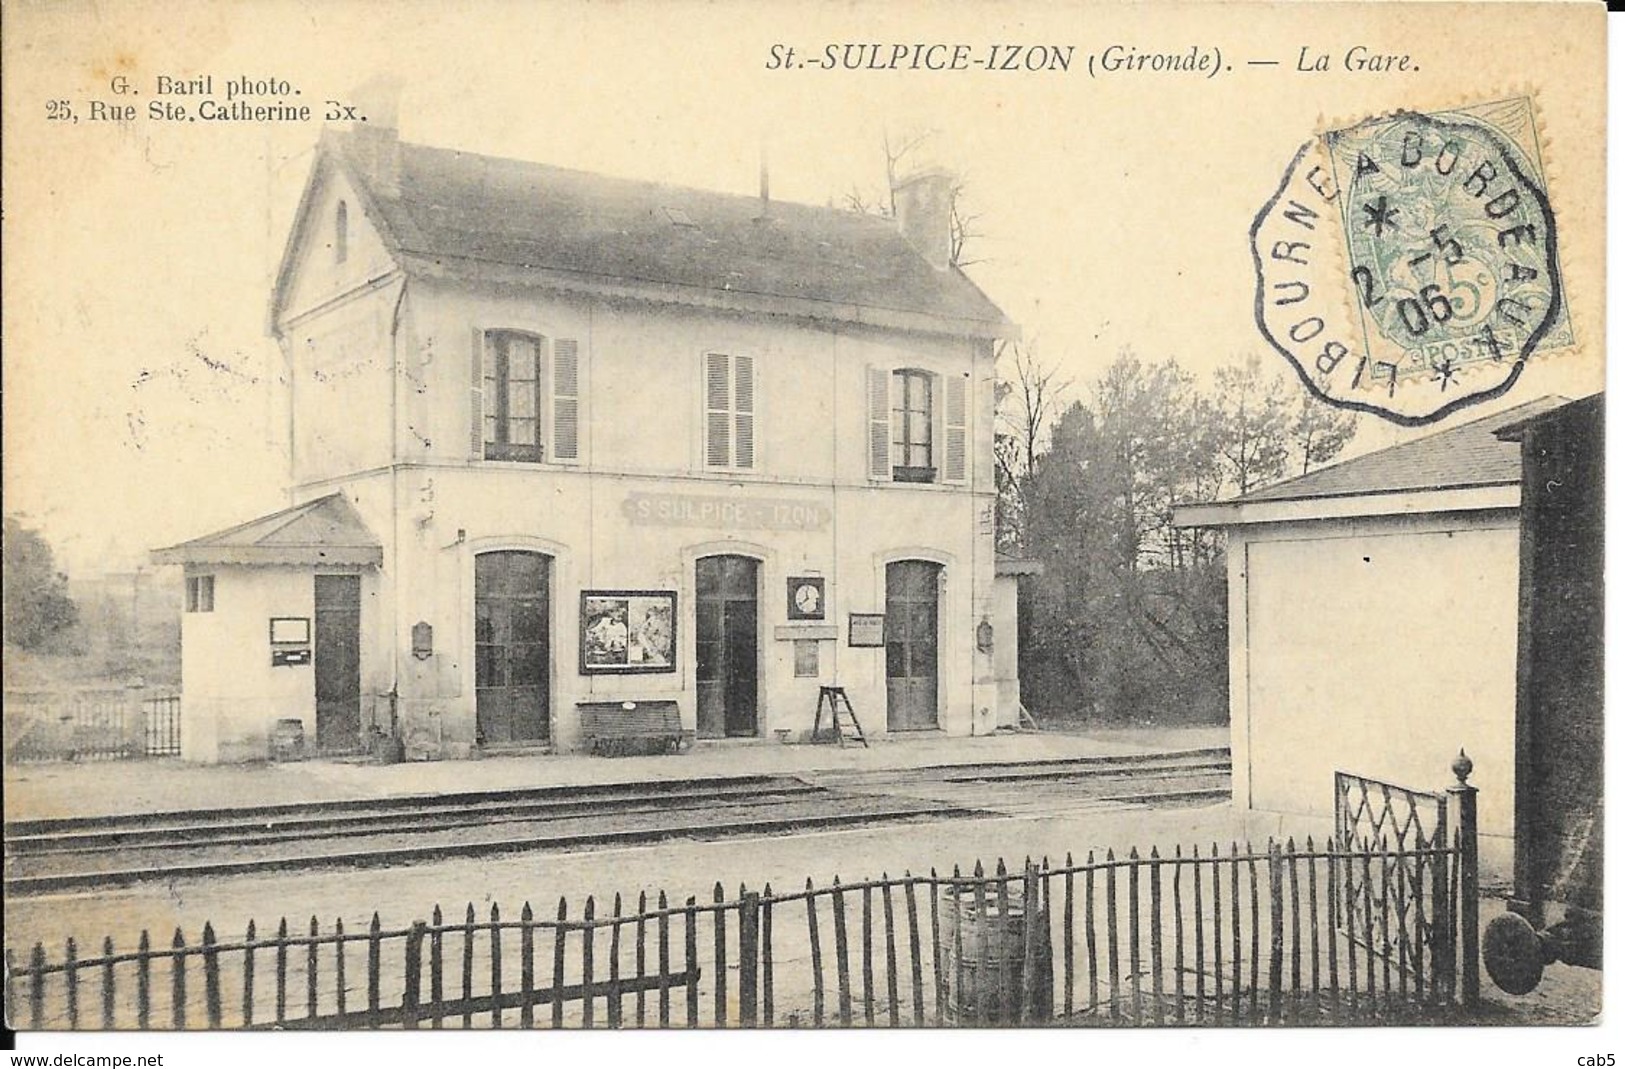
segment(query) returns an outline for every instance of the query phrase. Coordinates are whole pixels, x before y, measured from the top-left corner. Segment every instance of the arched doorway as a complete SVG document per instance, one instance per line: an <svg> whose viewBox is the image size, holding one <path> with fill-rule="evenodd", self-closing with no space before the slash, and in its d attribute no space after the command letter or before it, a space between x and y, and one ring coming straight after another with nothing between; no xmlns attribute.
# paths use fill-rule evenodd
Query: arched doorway
<svg viewBox="0 0 1625 1069"><path fill-rule="evenodd" d="M758 669L760 649L758 596L760 563L753 558L734 555L702 557L696 561L696 643L697 735L701 737L754 736L758 734Z"/></svg>
<svg viewBox="0 0 1625 1069"><path fill-rule="evenodd" d="M475 556L475 650L476 724L478 740L487 745L546 742L550 736L550 619L551 557L529 551L494 551Z"/></svg>
<svg viewBox="0 0 1625 1069"><path fill-rule="evenodd" d="M938 728L939 589L942 566L929 561L905 560L887 565L885 621L886 641L887 723L889 731L926 730Z"/></svg>

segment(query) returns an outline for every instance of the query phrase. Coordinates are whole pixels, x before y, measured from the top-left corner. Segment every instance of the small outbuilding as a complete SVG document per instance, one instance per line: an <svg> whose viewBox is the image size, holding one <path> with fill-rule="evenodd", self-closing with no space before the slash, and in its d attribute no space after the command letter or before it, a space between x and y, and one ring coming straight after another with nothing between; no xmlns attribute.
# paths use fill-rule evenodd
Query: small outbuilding
<svg viewBox="0 0 1625 1069"><path fill-rule="evenodd" d="M1178 525L1224 528L1228 544L1230 700L1234 799L1244 812L1275 815L1293 827L1330 814L1334 771L1340 769L1417 788L1443 787L1452 757L1464 747L1475 764L1486 865L1503 870L1511 857L1516 760L1515 706L1518 689L1519 573L1522 464L1518 443L1498 437L1497 430L1529 419L1564 403L1548 397L1334 465L1231 500L1176 509Z"/></svg>
<svg viewBox="0 0 1625 1069"><path fill-rule="evenodd" d="M278 747L343 749L354 745L363 721L377 722L380 711L371 708L381 685L362 686L359 633L377 625L378 570L383 558L381 544L343 493L332 493L270 515L154 552L156 563L181 565L186 578L182 632L182 686L187 716L182 736L182 757L191 761L220 762L262 759Z"/></svg>

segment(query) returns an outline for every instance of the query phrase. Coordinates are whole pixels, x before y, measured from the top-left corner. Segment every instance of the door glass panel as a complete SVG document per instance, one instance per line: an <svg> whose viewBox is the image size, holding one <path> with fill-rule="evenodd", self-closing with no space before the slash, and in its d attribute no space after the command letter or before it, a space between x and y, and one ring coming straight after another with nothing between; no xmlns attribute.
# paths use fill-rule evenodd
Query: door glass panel
<svg viewBox="0 0 1625 1069"><path fill-rule="evenodd" d="M544 555L519 551L499 551L476 556L474 613L477 728L486 743L541 741L548 738L550 605L550 559Z"/></svg>
<svg viewBox="0 0 1625 1069"><path fill-rule="evenodd" d="M926 729L937 727L938 621L938 594L941 565L920 561L903 561L888 565L886 602L888 726L893 730Z"/></svg>
<svg viewBox="0 0 1625 1069"><path fill-rule="evenodd" d="M510 640L515 643L527 643L538 644L545 641L547 630L547 606L541 601L534 599L515 599L512 607Z"/></svg>
<svg viewBox="0 0 1625 1069"><path fill-rule="evenodd" d="M697 641L703 644L720 642L723 634L723 603L713 595L701 599L696 606L696 633Z"/></svg>
<svg viewBox="0 0 1625 1069"><path fill-rule="evenodd" d="M757 731L757 665L759 654L759 625L757 603L759 563L753 559L735 556L704 557L696 562L696 678L699 685L699 733L705 736L754 735Z"/></svg>
<svg viewBox="0 0 1625 1069"><path fill-rule="evenodd" d="M510 646L509 669L509 683L513 686L537 686L546 681L546 647L541 644L516 644Z"/></svg>

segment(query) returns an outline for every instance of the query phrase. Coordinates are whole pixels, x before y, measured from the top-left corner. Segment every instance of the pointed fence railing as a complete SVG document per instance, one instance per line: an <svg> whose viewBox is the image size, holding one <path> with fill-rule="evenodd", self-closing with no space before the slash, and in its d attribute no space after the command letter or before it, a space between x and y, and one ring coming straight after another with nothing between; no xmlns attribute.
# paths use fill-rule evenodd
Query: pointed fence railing
<svg viewBox="0 0 1625 1069"><path fill-rule="evenodd" d="M719 883L708 900L615 896L606 912L595 899L505 914L495 905L386 927L377 914L360 926L279 923L272 935L249 924L241 939L221 939L210 922L194 940L178 929L165 941L145 932L121 949L110 936L89 954L70 938L56 957L36 943L23 959L6 952L6 998L13 1023L31 1029L896 1027L946 1025L1252 1025L1428 1020L1450 1009L1466 992L1454 929L1470 878L1460 832L1450 846L1274 842L1105 855L897 877L727 895Z"/></svg>

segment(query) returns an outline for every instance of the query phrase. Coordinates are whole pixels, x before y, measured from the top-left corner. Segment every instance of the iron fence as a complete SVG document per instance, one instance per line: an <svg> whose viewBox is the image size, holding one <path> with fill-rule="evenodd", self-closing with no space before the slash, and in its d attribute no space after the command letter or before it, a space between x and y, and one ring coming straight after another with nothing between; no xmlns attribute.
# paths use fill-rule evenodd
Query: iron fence
<svg viewBox="0 0 1625 1069"><path fill-rule="evenodd" d="M139 688L96 688L57 692L8 691L5 695L5 759L10 762L94 761L180 755L181 700L178 695L153 696Z"/></svg>

